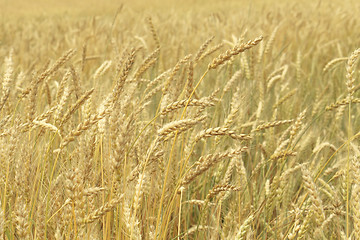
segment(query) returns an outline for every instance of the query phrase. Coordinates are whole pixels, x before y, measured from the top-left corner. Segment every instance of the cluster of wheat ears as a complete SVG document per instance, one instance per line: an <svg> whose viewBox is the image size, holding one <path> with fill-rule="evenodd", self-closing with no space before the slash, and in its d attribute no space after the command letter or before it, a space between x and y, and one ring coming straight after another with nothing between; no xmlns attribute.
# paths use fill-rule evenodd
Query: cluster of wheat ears
<svg viewBox="0 0 360 240"><path fill-rule="evenodd" d="M291 17L286 18L281 11L269 13L261 20L237 25L223 13L210 14L192 26L189 22L195 16L172 13L172 17L161 23L161 14L143 19L125 7L115 18L57 19L13 20L0 26L5 34L0 41L0 239L15 239L360 239L360 165L358 95L360 84L357 63L360 51L354 40L360 23L344 10L332 11L322 9L317 15L293 7ZM336 29L328 33L328 23ZM317 32L312 27L317 20Z"/></svg>

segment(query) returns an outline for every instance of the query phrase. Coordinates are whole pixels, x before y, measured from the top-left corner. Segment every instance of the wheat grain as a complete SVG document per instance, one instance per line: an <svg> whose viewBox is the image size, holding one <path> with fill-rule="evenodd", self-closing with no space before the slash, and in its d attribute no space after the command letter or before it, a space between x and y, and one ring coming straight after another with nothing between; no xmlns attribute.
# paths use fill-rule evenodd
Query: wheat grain
<svg viewBox="0 0 360 240"><path fill-rule="evenodd" d="M105 74L111 66L112 65L112 61L108 60L106 61L104 61L101 65L101 66L97 68L93 76L93 77L95 81L99 80L99 78Z"/></svg>
<svg viewBox="0 0 360 240"><path fill-rule="evenodd" d="M199 59L200 62L203 58L204 58L210 55L218 50L224 46L224 45L225 44L221 43L217 45L216 45L208 50L204 53L203 53Z"/></svg>
<svg viewBox="0 0 360 240"><path fill-rule="evenodd" d="M174 136L175 132L180 133L187 130L191 128L195 125L201 122L206 119L206 116L201 116L201 117L194 119L185 119L171 122L165 125L160 129L158 130L158 134L161 140L162 139L168 138Z"/></svg>
<svg viewBox="0 0 360 240"><path fill-rule="evenodd" d="M196 65L199 60L202 56L204 52L209 45L213 40L216 37L212 36L204 42L200 47L193 60L194 64Z"/></svg>
<svg viewBox="0 0 360 240"><path fill-rule="evenodd" d="M207 138L212 136L216 136L227 135L234 139L239 140L249 140L252 138L248 135L244 134L236 134L235 131L229 130L231 129L218 127L216 128L211 128L204 130L201 131L195 138L194 142L198 142L200 139Z"/></svg>
<svg viewBox="0 0 360 240"><path fill-rule="evenodd" d="M354 76L355 68L354 70L355 64L355 63L360 53L360 48L358 49L356 49L350 56L347 62L346 70L347 72L346 76L347 80L346 85L347 85L348 93L348 97L351 101L353 98L353 96L355 88L354 84L355 80Z"/></svg>
<svg viewBox="0 0 360 240"><path fill-rule="evenodd" d="M138 80L146 71L148 69L156 63L160 50L158 47L157 49L150 54L149 54L147 58L145 58L141 65L139 67L137 71L135 72L134 77L135 80Z"/></svg>
<svg viewBox="0 0 360 240"><path fill-rule="evenodd" d="M227 61L232 57L237 55L244 51L249 49L258 44L263 38L261 36L251 41L251 40L246 43L238 45L236 45L233 49L229 50L228 50L224 53L220 55L216 58L208 65L208 69L214 69L218 67L220 65Z"/></svg>
<svg viewBox="0 0 360 240"><path fill-rule="evenodd" d="M196 106L204 108L212 106L215 106L215 103L219 100L215 98L215 99L211 96L209 97L205 97L198 100L196 99L191 99L190 101L186 100L182 100L175 102L172 103L165 107L160 113L160 115L164 115L168 113L172 112L178 109L183 108L186 106Z"/></svg>
<svg viewBox="0 0 360 240"><path fill-rule="evenodd" d="M87 130L92 126L108 115L110 110L108 109L104 109L103 111L98 114L93 115L89 118L79 124L76 128L76 129L71 131L68 135L63 138L61 143L59 147L60 147L60 150L64 148L66 146L71 142L75 140L75 136L76 137L80 136L83 132Z"/></svg>
<svg viewBox="0 0 360 240"><path fill-rule="evenodd" d="M336 102L330 105L325 108L327 110L325 111L330 111L338 108L342 106L348 105L350 102L353 103L360 103L360 98L355 98L351 99L351 102L350 100L346 98L347 99L343 99Z"/></svg>
<svg viewBox="0 0 360 240"><path fill-rule="evenodd" d="M351 204L353 212L354 226L354 234L356 238L360 237L360 186L359 184L360 180L360 166L359 159L356 155L353 159L351 168L353 173L353 182L351 198Z"/></svg>
<svg viewBox="0 0 360 240"><path fill-rule="evenodd" d="M213 187L211 191L210 191L206 197L207 200L209 200L214 197L221 192L228 191L240 191L241 187L237 187L233 185L226 184L224 185L218 185Z"/></svg>
<svg viewBox="0 0 360 240"><path fill-rule="evenodd" d="M157 47L159 50L160 46L160 41L157 33L153 24L151 16L150 18L149 16L146 20L152 34L153 39L156 45L156 49Z"/></svg>
<svg viewBox="0 0 360 240"><path fill-rule="evenodd" d="M103 206L86 216L82 221L82 223L90 223L95 221L103 216L108 212L112 211L113 209L117 207L123 197L123 195L120 196L112 199Z"/></svg>
<svg viewBox="0 0 360 240"><path fill-rule="evenodd" d="M257 128L252 131L253 132L262 131L262 130L278 126L285 124L291 123L295 120L279 120L281 121L276 121L268 123L265 123L260 125L256 127Z"/></svg>
<svg viewBox="0 0 360 240"><path fill-rule="evenodd" d="M188 74L188 76L186 86L186 93L185 97L188 98L190 97L193 90L193 84L194 78L193 80L194 70L194 63L193 61L189 61Z"/></svg>
<svg viewBox="0 0 360 240"><path fill-rule="evenodd" d="M75 103L71 106L70 107L67 111L62 118L60 122L60 126L61 126L67 122L72 114L78 109L79 109L81 105L82 105L89 99L91 95L94 91L94 88L86 92L78 99L76 103Z"/></svg>
<svg viewBox="0 0 360 240"><path fill-rule="evenodd" d="M317 188L311 176L311 174L308 169L304 166L302 166L301 170L303 174L304 183L306 188L309 192L312 204L313 204L314 213L317 219L317 220L321 222L325 220L325 218L322 201L321 200L318 194Z"/></svg>
<svg viewBox="0 0 360 240"><path fill-rule="evenodd" d="M250 227L251 222L254 220L254 216L252 215L250 215L244 222L240 227L237 234L236 235L235 239L238 240L246 239L245 238L245 236Z"/></svg>
<svg viewBox="0 0 360 240"><path fill-rule="evenodd" d="M271 34L268 41L266 45L266 47L264 51L264 55L267 55L270 51L273 45L275 38L277 32L279 28L279 24L278 27L277 25Z"/></svg>
<svg viewBox="0 0 360 240"><path fill-rule="evenodd" d="M15 221L16 219L16 233L19 239L23 239L25 240L30 239L29 230L28 213L29 213L25 204L21 198L18 203L19 206L17 207Z"/></svg>
<svg viewBox="0 0 360 240"><path fill-rule="evenodd" d="M330 70L330 69L334 67L334 65L335 65L343 61L348 60L348 58L342 57L338 58L333 59L326 64L323 69L324 74L325 73Z"/></svg>
<svg viewBox="0 0 360 240"><path fill-rule="evenodd" d="M241 154L243 152L247 150L247 147L244 147L229 151L222 153L211 154L204 156L203 156L194 164L194 168L190 169L186 175L182 177L181 186L182 186L186 185L193 181L195 178L203 173L211 167L225 158L230 157L228 158L234 157Z"/></svg>
<svg viewBox="0 0 360 240"><path fill-rule="evenodd" d="M6 70L4 74L4 78L2 82L2 96L0 100L0 111L1 111L5 104L5 103L8 99L10 93L10 89L13 79L14 66L13 61L13 50L10 50L9 56L5 59L5 68Z"/></svg>
<svg viewBox="0 0 360 240"><path fill-rule="evenodd" d="M233 86L235 82L240 78L241 74L241 70L239 70L235 72L231 78L226 84L227 85L225 85L223 90L224 94L228 92L232 87L232 84Z"/></svg>

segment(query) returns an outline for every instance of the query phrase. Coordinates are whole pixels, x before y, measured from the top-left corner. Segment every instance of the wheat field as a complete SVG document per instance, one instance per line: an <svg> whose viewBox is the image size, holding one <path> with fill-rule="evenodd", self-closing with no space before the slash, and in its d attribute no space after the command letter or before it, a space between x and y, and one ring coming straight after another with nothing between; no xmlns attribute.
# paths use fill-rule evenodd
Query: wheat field
<svg viewBox="0 0 360 240"><path fill-rule="evenodd" d="M360 239L360 113L357 108L360 101L360 68L358 59L360 54L360 3L356 1L264 1L208 0L190 1L140 0L117 2L109 1L50 1L1 0L0 8L0 238L8 240L19 239L165 239Z"/></svg>

